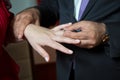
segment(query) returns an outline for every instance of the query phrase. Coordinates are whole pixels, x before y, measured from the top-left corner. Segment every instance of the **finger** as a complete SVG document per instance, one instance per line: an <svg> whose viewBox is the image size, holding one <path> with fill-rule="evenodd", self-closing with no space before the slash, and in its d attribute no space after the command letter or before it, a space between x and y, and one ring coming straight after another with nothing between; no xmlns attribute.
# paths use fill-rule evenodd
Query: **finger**
<svg viewBox="0 0 120 80"><path fill-rule="evenodd" d="M57 36L52 39L54 40L61 43L62 43L75 44L79 43L81 41L77 39L74 39L62 36Z"/></svg>
<svg viewBox="0 0 120 80"><path fill-rule="evenodd" d="M38 20L36 20L35 25L41 26L40 25L40 21Z"/></svg>
<svg viewBox="0 0 120 80"><path fill-rule="evenodd" d="M63 35L63 36L75 39L84 40L88 39L89 37L89 36L88 32L83 31L79 32L66 31L65 31Z"/></svg>
<svg viewBox="0 0 120 80"><path fill-rule="evenodd" d="M63 24L56 27L51 30L57 31L65 28L66 27L68 27L73 23L66 23L68 24Z"/></svg>
<svg viewBox="0 0 120 80"><path fill-rule="evenodd" d="M68 31L79 30L77 29L81 30L81 26L80 25L76 25L74 24L69 27L65 28L66 31Z"/></svg>
<svg viewBox="0 0 120 80"><path fill-rule="evenodd" d="M48 53L41 47L39 46L41 45L36 45L36 47L34 48L45 60L47 63L50 59Z"/></svg>
<svg viewBox="0 0 120 80"><path fill-rule="evenodd" d="M31 18L29 17L23 17L19 16L15 18L13 28L14 26L14 33L16 37L16 38L21 39L23 37L23 33L26 27L30 22L31 24Z"/></svg>
<svg viewBox="0 0 120 80"><path fill-rule="evenodd" d="M65 47L59 43L54 41L51 42L50 43L49 41L48 46L52 48L60 51L67 54L72 54L73 52L73 51Z"/></svg>
<svg viewBox="0 0 120 80"><path fill-rule="evenodd" d="M83 27L87 25L87 21L82 21L75 23L69 27L65 29L71 31L75 30L79 30L77 29L82 30Z"/></svg>
<svg viewBox="0 0 120 80"><path fill-rule="evenodd" d="M93 46L91 42L89 41L91 40L81 40L80 44L77 45L82 48L87 48L88 49L93 48Z"/></svg>

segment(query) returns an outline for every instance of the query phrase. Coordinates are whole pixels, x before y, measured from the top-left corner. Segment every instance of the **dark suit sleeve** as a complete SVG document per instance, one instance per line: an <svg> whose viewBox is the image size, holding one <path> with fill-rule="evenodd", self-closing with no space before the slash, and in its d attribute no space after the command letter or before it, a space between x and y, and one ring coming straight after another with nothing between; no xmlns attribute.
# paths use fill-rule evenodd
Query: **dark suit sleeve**
<svg viewBox="0 0 120 80"><path fill-rule="evenodd" d="M87 16L90 16L86 18L88 18L88 20L92 20L97 22L101 22L106 24L106 28L108 35L109 33L109 38L110 38L108 43L104 45L105 47L105 52L110 56L113 58L116 57L120 57L120 0L112 1L114 0L96 0L96 2L94 6L95 7L92 7Z"/></svg>
<svg viewBox="0 0 120 80"><path fill-rule="evenodd" d="M109 36L109 42L105 47L105 51L106 49L107 54L114 58L115 57L120 57L120 22L116 22L112 23L113 22L109 23L106 23L107 27L107 29ZM119 14L119 16L120 16L120 15Z"/></svg>
<svg viewBox="0 0 120 80"><path fill-rule="evenodd" d="M58 12L59 8L58 10L58 4L57 0L41 0L40 4L38 4L40 5L35 7L38 8L40 12L40 22L41 26L49 27L50 25L54 25L59 18L59 14L58 16L59 10Z"/></svg>
<svg viewBox="0 0 120 80"><path fill-rule="evenodd" d="M112 58L116 57L120 57L120 6L118 2L118 5L114 6L114 8L111 8L111 12L109 16L108 17L108 18L105 22L107 31L109 35L109 39L110 37L108 45L105 46L105 49L108 55L109 54Z"/></svg>

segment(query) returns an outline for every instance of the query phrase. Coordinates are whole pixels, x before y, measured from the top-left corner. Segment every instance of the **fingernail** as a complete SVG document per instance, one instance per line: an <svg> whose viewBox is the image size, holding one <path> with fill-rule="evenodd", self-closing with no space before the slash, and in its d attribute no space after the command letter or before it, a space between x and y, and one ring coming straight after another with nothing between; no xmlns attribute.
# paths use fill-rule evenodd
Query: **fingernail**
<svg viewBox="0 0 120 80"><path fill-rule="evenodd" d="M69 54L73 54L73 51L71 50L69 50Z"/></svg>
<svg viewBox="0 0 120 80"><path fill-rule="evenodd" d="M49 60L49 58L47 57L45 57L45 61L48 62Z"/></svg>
<svg viewBox="0 0 120 80"><path fill-rule="evenodd" d="M18 39L21 39L22 37L22 35L18 35Z"/></svg>
<svg viewBox="0 0 120 80"><path fill-rule="evenodd" d="M79 43L80 41L81 40L77 39L74 41Z"/></svg>
<svg viewBox="0 0 120 80"><path fill-rule="evenodd" d="M72 24L70 21L68 24Z"/></svg>

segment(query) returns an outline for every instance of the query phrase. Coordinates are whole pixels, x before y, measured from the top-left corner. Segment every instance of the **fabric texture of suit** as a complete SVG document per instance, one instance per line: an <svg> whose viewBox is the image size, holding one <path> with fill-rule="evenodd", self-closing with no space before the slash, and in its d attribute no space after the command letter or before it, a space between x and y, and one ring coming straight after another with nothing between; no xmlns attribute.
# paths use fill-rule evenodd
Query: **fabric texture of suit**
<svg viewBox="0 0 120 80"><path fill-rule="evenodd" d="M75 74L75 80L120 80L120 37L120 13L120 0L114 0L116 1L110 0L90 0L82 17L81 20L87 20L92 21L105 23L106 25L107 32L109 35L110 39L108 43L104 44L102 44L92 49L85 49L77 47L73 45L63 44L65 46L73 50L74 52L75 53L71 55L67 55L58 51L57 52L57 80L69 80L69 77L72 65L73 65L74 70ZM44 26L48 26L55 23L58 19L61 25L62 24L70 22L74 23L78 21L75 20L74 13L74 0L42 0L40 6L37 8L40 10L41 18L41 24Z"/></svg>

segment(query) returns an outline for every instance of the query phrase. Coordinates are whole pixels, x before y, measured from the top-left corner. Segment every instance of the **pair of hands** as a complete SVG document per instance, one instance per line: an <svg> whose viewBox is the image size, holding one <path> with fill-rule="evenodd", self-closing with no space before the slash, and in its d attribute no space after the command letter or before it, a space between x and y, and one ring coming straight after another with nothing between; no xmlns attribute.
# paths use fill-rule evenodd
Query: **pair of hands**
<svg viewBox="0 0 120 80"><path fill-rule="evenodd" d="M74 39L66 37L63 36L64 30L61 30L65 27L67 27L71 25L72 24L64 24L56 27L52 29L48 29L43 27L32 24L29 24L26 28L24 32L24 34L26 38L34 49L47 61L49 61L50 58L48 54L44 49L43 46L48 46L52 48L60 51L67 54L72 54L73 52L73 51L67 48L60 44L61 43L76 44L77 44L81 41L77 39Z"/></svg>
<svg viewBox="0 0 120 80"><path fill-rule="evenodd" d="M14 35L15 33L16 38L21 39L22 39L23 33L27 39L32 46L40 55L44 57L46 61L49 61L50 58L48 54L42 47L43 46L48 46L63 52L67 54L72 54L73 52L74 51L70 50L59 43L64 43L73 44L78 46L82 48L92 48L100 44L101 42L101 38L105 32L105 25L101 23L98 23L90 21L82 21L77 23L71 24L64 24L56 27L52 29L42 28L44 27L39 26L39 16L40 14L38 10L33 8L31 9L25 10L17 15L14 19L13 25L14 31ZM73 32L73 30L77 30L78 29L82 30L79 32Z"/></svg>

